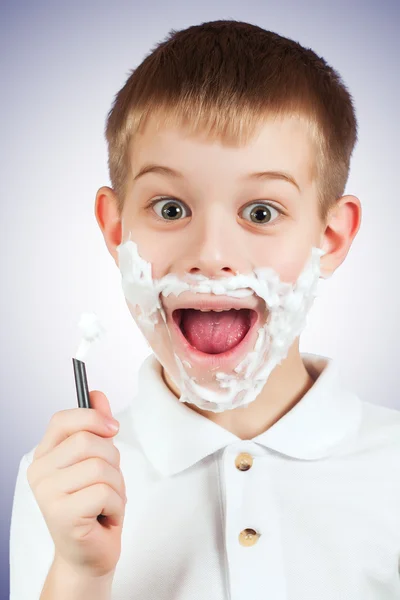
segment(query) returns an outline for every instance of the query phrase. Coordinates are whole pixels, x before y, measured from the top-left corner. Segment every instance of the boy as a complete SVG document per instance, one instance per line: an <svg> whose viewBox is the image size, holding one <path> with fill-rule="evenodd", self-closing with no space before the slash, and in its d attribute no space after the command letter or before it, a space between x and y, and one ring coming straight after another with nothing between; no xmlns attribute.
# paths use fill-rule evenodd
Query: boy
<svg viewBox="0 0 400 600"><path fill-rule="evenodd" d="M231 600L272 598L276 600L393 600L400 597L400 485L400 413L365 402L343 387L335 363L327 357L300 353L295 315L309 311L315 277L330 277L345 258L360 225L361 207L356 196L343 196L357 129L351 97L335 71L309 49L257 26L233 21L217 21L175 32L142 62L116 97L106 127L112 188L101 187L96 194L95 214L107 246L123 276L123 287L129 310L154 351L140 367L138 393L131 406L119 415L120 429L115 439L128 496L120 556L107 590L99 587L95 597L117 600ZM25 478L34 451L25 457L18 476L11 536L11 568L24 574L31 596L12 577L12 600L38 597L53 559L53 541ZM240 277L266 268L270 293L264 297L261 291L239 299L198 289L175 294L159 294L165 321L145 322L147 293L166 276L187 284L193 274L206 284L257 281ZM234 369L247 354L274 367L257 378L265 384L254 397L255 382ZM305 291L298 305L280 300L286 285L301 282ZM322 251L318 264L305 284L304 276L313 247ZM224 389L216 384L220 369L234 392L224 406ZM252 311L258 319L247 347L241 340L250 331L246 319ZM289 316L278 329L272 330L274 311ZM214 311L240 307L235 316ZM274 357L280 346L286 349L282 361ZM52 597L49 583L41 599ZM143 268L136 280L132 274L136 266ZM122 254L131 239L131 254ZM174 312L181 332L173 328ZM144 278L150 264L152 280Z"/></svg>

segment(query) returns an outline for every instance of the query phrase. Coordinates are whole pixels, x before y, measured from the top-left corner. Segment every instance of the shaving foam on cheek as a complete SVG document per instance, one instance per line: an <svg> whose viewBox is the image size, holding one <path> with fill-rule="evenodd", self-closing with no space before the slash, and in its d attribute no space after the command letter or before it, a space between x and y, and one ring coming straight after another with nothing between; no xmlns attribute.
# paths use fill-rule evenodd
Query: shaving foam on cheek
<svg viewBox="0 0 400 600"><path fill-rule="evenodd" d="M164 324L161 334L162 342L159 346L163 352L168 345L173 364L171 368L154 352L182 393L179 401L191 403L202 409L217 413L249 405L260 393L273 369L285 358L293 342L305 327L308 313L317 294L317 287L320 276L320 257L325 253L322 249L313 247L308 261L294 284L281 281L278 274L271 268L256 268L248 275L240 274L218 280L211 280L202 275L186 274L186 281L181 281L175 274L169 274L157 280L152 278L152 266L140 256L135 242L130 239L117 247L123 292L137 319L139 327L154 349L157 344L154 328ZM190 373L191 365L175 353L165 313L160 296L168 297L171 293L176 296L189 289L193 293L200 293L243 297L255 294L264 300L268 314L267 320L258 330L258 336L253 350L229 373L221 371L207 372L199 383L194 375Z"/></svg>

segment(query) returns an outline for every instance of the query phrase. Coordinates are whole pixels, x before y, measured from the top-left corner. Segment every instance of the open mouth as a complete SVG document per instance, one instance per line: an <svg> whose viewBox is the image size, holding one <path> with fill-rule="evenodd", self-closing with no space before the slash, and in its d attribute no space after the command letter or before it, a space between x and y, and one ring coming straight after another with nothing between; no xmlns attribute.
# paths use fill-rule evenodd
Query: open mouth
<svg viewBox="0 0 400 600"><path fill-rule="evenodd" d="M249 337L250 332L258 319L258 315L256 311L249 309L233 309L221 311L202 311L189 308L173 310L172 318L180 333L179 337L184 339L186 348L198 354L209 355L229 356L233 356L233 352L238 350Z"/></svg>

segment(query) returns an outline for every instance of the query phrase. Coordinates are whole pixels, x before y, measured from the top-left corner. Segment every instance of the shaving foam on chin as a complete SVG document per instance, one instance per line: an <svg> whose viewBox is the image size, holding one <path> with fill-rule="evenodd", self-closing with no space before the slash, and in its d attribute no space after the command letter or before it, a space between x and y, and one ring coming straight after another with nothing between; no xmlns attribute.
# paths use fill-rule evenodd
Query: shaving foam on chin
<svg viewBox="0 0 400 600"><path fill-rule="evenodd" d="M281 281L278 274L271 267L257 268L247 275L241 274L217 280L208 278L200 274L186 274L184 282L171 273L157 280L152 278L152 266L140 256L135 242L130 239L117 247L123 292L128 303L132 306L140 328L147 339L151 338L155 327L163 321L169 335L163 337L170 346L170 353L174 360L178 378L167 368L168 373L181 392L180 401L191 403L202 409L217 413L249 405L260 393L273 369L286 357L293 342L305 327L308 313L317 294L317 287L320 276L320 257L325 253L322 249L313 247L310 256L298 278L294 284ZM199 293L244 297L255 294L264 300L268 314L267 320L258 330L258 336L253 350L230 372L217 371L207 375L212 381L200 384L190 372L191 366L186 360L182 361L175 352L161 297L167 297L172 293L176 296L189 289L193 293Z"/></svg>

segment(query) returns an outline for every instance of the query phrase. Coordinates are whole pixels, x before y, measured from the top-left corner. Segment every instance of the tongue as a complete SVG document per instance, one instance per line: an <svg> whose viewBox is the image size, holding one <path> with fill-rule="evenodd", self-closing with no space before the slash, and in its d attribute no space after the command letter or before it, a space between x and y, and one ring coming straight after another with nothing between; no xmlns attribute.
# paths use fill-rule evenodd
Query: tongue
<svg viewBox="0 0 400 600"><path fill-rule="evenodd" d="M217 354L228 351L237 345L246 335L250 327L250 310L246 309L217 312L212 311L208 312L203 312L193 309L182 309L182 318L180 326L182 331L189 343L199 351L210 354Z"/></svg>

